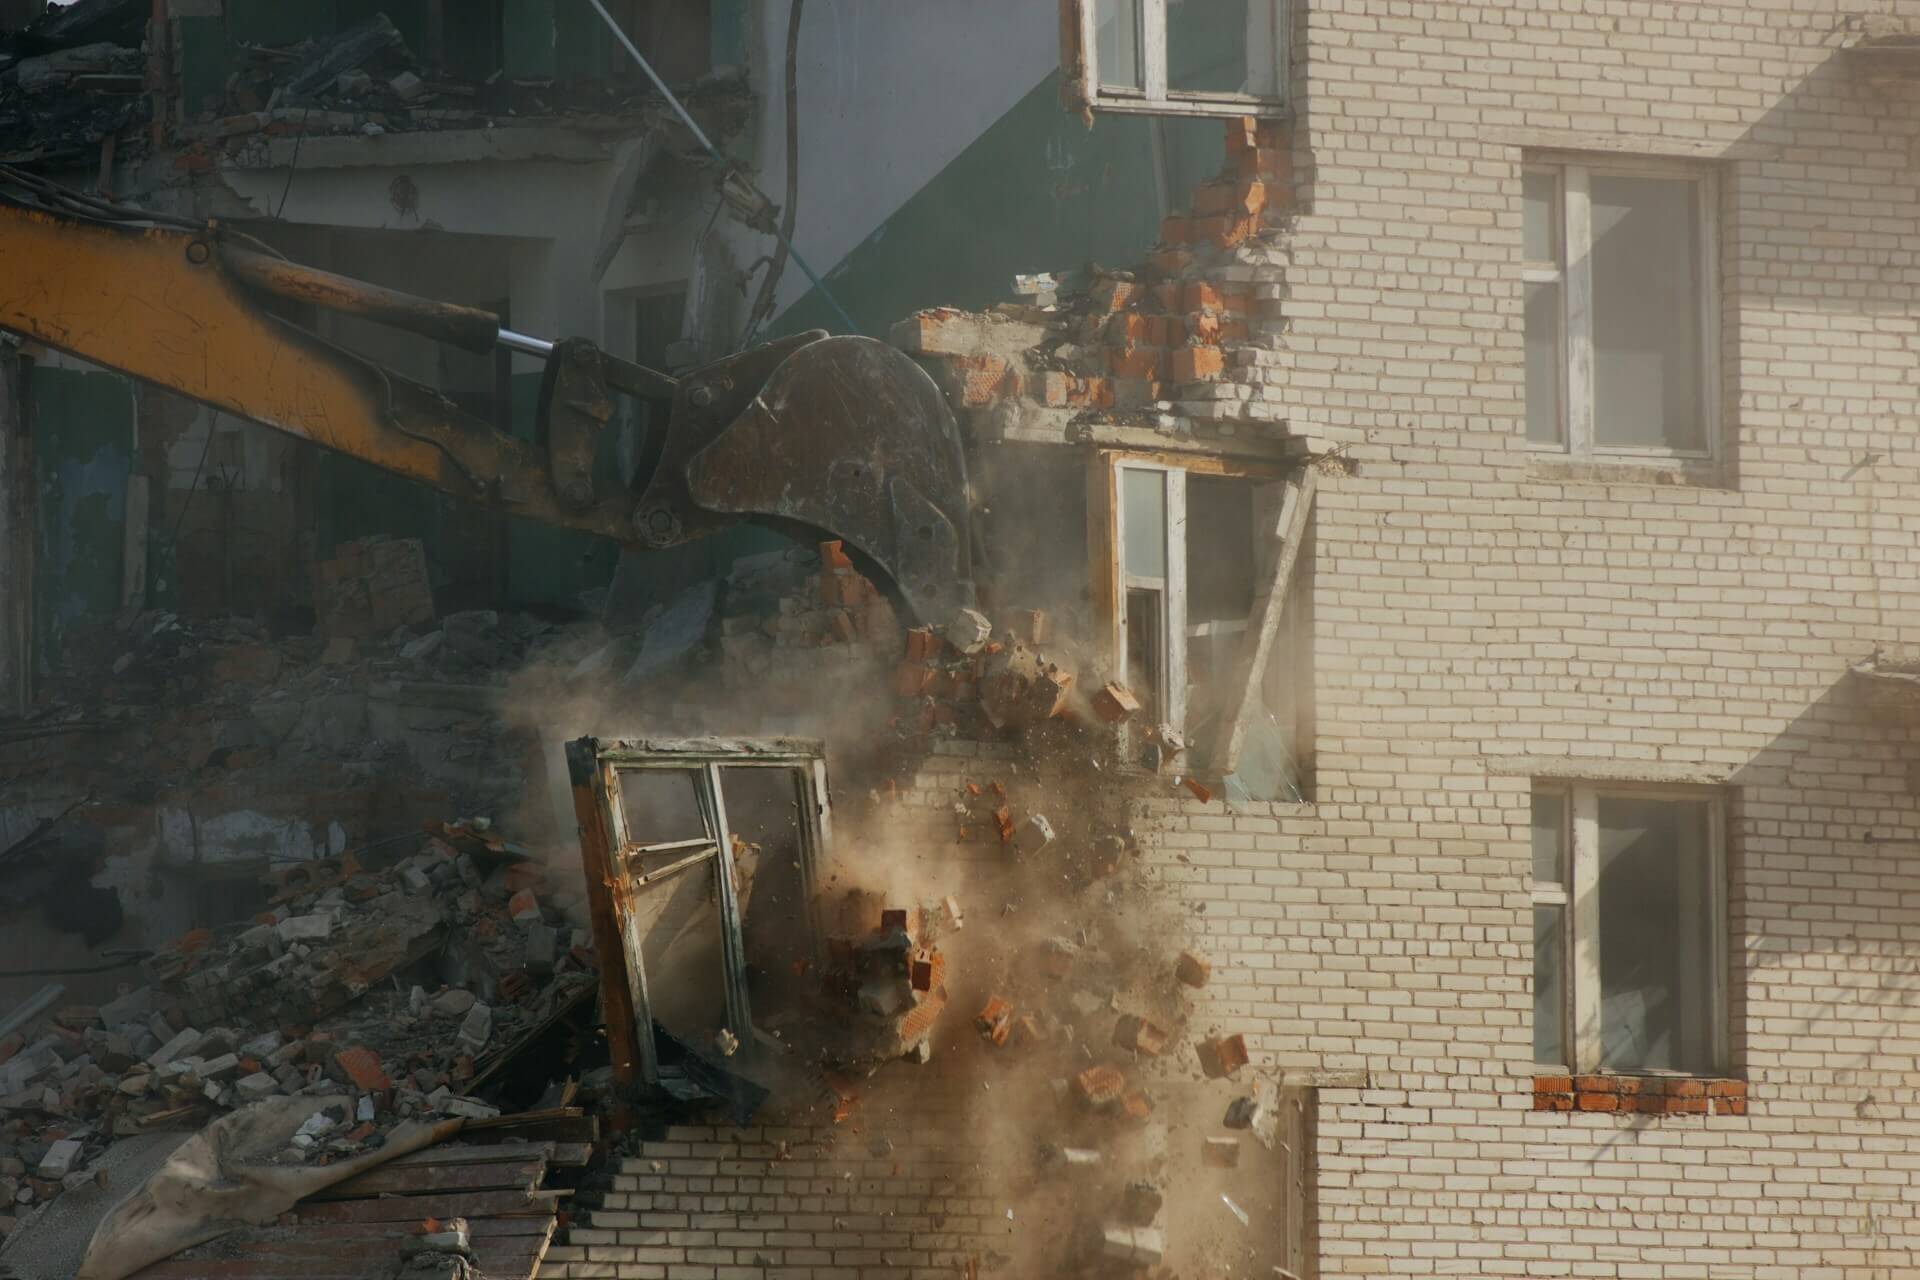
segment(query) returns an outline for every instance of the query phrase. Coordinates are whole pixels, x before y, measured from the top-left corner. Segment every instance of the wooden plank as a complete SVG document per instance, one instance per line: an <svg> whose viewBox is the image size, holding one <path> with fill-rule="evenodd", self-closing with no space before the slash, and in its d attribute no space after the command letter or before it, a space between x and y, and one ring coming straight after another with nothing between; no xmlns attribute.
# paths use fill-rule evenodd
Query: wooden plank
<svg viewBox="0 0 1920 1280"><path fill-rule="evenodd" d="M392 1160L381 1167L386 1168L508 1162L537 1158L551 1161L557 1144L550 1141L507 1141L483 1145L441 1144L426 1148Z"/></svg>
<svg viewBox="0 0 1920 1280"><path fill-rule="evenodd" d="M311 1198L323 1200L354 1199L377 1195L428 1195L459 1191L533 1191L545 1174L546 1162L542 1157L518 1162L438 1166L380 1167L324 1189Z"/></svg>
<svg viewBox="0 0 1920 1280"><path fill-rule="evenodd" d="M554 1211L550 1200L521 1191L480 1191L463 1193L402 1196L332 1202L302 1202L294 1212L298 1224L394 1221L411 1221L426 1217L450 1218L457 1217L551 1216Z"/></svg>
<svg viewBox="0 0 1920 1280"><path fill-rule="evenodd" d="M1308 464L1288 481L1266 570L1256 581L1258 592L1251 612L1249 629L1226 689L1228 701L1213 755L1214 768L1223 776L1234 772L1260 695L1262 679L1283 616L1302 543L1310 527L1318 473Z"/></svg>
<svg viewBox="0 0 1920 1280"><path fill-rule="evenodd" d="M597 1117L585 1113L582 1109L568 1107L542 1112L531 1112L501 1116L479 1121L470 1121L463 1127L462 1133L483 1132L499 1134L518 1132L529 1138L538 1138L562 1142L577 1142L594 1143L598 1141L599 1130Z"/></svg>

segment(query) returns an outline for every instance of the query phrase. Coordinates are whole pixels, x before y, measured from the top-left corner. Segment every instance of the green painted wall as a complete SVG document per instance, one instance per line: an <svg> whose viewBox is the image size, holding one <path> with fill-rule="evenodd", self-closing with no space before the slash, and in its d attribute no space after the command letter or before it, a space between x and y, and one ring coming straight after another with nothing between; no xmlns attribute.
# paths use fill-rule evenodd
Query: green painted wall
<svg viewBox="0 0 1920 1280"><path fill-rule="evenodd" d="M35 648L37 665L44 671L59 661L66 635L75 627L111 621L120 604L126 495L135 442L135 404L131 382L112 373L36 367L29 380L29 410L33 431L36 493Z"/></svg>
<svg viewBox="0 0 1920 1280"><path fill-rule="evenodd" d="M864 333L883 337L893 322L916 310L942 304L977 310L1009 299L1015 273L1076 270L1090 261L1121 267L1140 261L1157 238L1161 213L1156 195L1150 120L1135 116L1097 115L1091 130L1058 106L1057 75L1049 75L825 275L826 283ZM1170 187L1178 194L1224 163L1224 128L1215 120L1165 121ZM810 290L776 320L773 333L843 328L818 290ZM806 210L801 207L797 236L804 253Z"/></svg>

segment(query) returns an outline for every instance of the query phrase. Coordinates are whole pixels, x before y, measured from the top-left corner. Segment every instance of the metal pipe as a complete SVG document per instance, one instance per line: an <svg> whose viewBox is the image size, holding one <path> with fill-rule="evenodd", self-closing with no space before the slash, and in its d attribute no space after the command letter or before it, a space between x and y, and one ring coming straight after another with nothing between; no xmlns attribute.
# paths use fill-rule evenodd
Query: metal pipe
<svg viewBox="0 0 1920 1280"><path fill-rule="evenodd" d="M599 0L587 0L697 140L715 161L723 165L731 164L701 129L683 105L640 52L625 31ZM850 333L858 334L860 330L828 287L806 261L791 240L776 229L773 233L786 247L791 258L825 299Z"/></svg>
<svg viewBox="0 0 1920 1280"><path fill-rule="evenodd" d="M545 358L550 356L554 348L553 342L502 328L497 331L496 339L497 345L506 349Z"/></svg>
<svg viewBox="0 0 1920 1280"><path fill-rule="evenodd" d="M483 354L491 351L504 338L497 315L480 309L426 299L234 246L222 245L219 257L229 272L242 283L272 295L342 313L355 315L389 326L413 332ZM540 343L538 348L515 346L543 355L552 345ZM513 335L521 344L538 341Z"/></svg>

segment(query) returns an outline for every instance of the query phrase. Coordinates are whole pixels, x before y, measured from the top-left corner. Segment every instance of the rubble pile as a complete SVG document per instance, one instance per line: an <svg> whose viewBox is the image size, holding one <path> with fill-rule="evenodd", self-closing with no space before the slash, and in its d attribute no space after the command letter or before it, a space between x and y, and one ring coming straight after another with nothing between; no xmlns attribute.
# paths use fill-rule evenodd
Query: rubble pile
<svg viewBox="0 0 1920 1280"><path fill-rule="evenodd" d="M118 1138L165 1128L195 1128L226 1110L276 1095L343 1096L350 1102L320 1111L296 1133L281 1160L323 1163L376 1146L399 1121L440 1117L490 1118L499 1108L471 1095L556 1019L590 999L598 980L580 892L550 886L542 868L480 820L439 826L415 853L374 871L350 855L280 868L273 873L272 909L249 921L180 937L146 961L148 984L101 1005L54 1008L0 1043L0 1171L7 1202L25 1208L87 1181L89 1162Z"/></svg>
<svg viewBox="0 0 1920 1280"><path fill-rule="evenodd" d="M145 91L147 57L141 50L104 43L91 43L33 55L10 54L0 47L0 163L97 162L102 141L126 133L130 144L121 158L133 158L145 146L135 127L150 119L150 98Z"/></svg>
<svg viewBox="0 0 1920 1280"><path fill-rule="evenodd" d="M497 68L480 78L429 65L411 49L386 14L377 13L352 28L283 47L247 46L240 49L241 64L228 78L220 95L184 105L190 122L175 130L176 139L189 145L175 165L190 171L212 169L218 152L242 164L266 163L271 139L302 134L378 136L388 133L490 128L542 123L564 115L572 128L614 135L672 121L663 101L635 72L603 79L512 77ZM742 76L722 71L677 91L711 136L729 136L744 125L751 102Z"/></svg>

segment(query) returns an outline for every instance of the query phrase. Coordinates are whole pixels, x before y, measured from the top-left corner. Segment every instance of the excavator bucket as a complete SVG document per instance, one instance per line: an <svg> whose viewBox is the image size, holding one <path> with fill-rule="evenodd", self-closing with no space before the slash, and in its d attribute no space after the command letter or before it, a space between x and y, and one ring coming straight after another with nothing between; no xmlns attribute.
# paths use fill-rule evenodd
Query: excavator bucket
<svg viewBox="0 0 1920 1280"><path fill-rule="evenodd" d="M686 374L675 389L670 425L633 517L636 534L649 546L671 545L745 519L814 540L839 538L862 572L918 622L942 622L954 609L973 604L968 490L959 430L946 401L925 371L898 350L870 338L809 333L758 348Z"/></svg>

